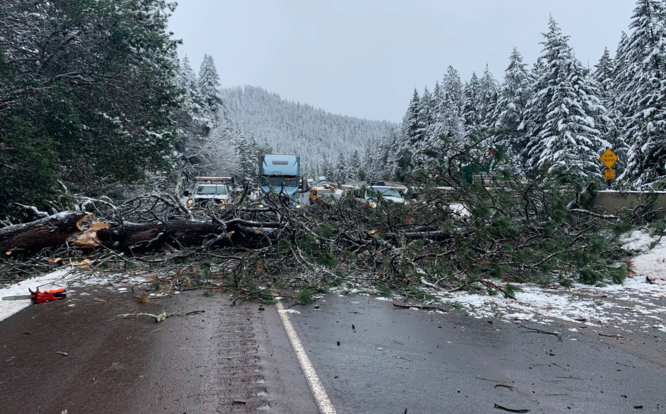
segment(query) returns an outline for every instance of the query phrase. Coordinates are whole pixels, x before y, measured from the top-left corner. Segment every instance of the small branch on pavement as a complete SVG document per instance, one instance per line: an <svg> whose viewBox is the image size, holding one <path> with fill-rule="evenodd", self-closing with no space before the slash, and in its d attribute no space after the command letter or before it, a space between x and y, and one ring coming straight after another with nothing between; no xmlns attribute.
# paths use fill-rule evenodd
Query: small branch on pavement
<svg viewBox="0 0 666 414"><path fill-rule="evenodd" d="M523 325L519 325L519 327L533 331L539 333L555 336L557 337L559 341L562 341L562 338L563 334L561 333L545 331L540 329L530 327Z"/></svg>
<svg viewBox="0 0 666 414"><path fill-rule="evenodd" d="M526 413L531 411L528 409L513 409L505 407L495 403L494 406L494 408L500 409L506 411L516 413Z"/></svg>

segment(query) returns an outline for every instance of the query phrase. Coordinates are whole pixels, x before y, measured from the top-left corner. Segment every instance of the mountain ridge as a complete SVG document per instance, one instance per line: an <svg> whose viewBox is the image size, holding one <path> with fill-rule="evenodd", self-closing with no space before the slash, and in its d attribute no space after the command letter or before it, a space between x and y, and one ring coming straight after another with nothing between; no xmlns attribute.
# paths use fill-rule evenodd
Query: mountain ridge
<svg viewBox="0 0 666 414"><path fill-rule="evenodd" d="M318 174L325 161L335 164L341 153L348 159L356 150L361 156L372 142L378 142L390 133L392 129L397 128L398 124L387 121L375 121L339 114L335 114L308 104L282 99L280 95L255 86L247 85L221 89L221 95L231 120L238 124L243 133L253 138L260 144L268 143L272 148L274 153L293 154L300 154L304 172L311 174Z"/></svg>

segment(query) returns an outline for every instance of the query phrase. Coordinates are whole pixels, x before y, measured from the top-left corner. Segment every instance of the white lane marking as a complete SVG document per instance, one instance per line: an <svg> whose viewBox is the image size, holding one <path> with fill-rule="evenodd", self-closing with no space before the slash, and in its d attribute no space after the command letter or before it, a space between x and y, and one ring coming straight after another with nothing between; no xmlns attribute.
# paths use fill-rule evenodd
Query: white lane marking
<svg viewBox="0 0 666 414"><path fill-rule="evenodd" d="M290 321L286 312L281 312L285 309L279 301L277 305L278 312L288 337L296 354L302 369L307 379L312 393L322 414L336 414L336 411L329 399L324 388L301 343Z"/></svg>

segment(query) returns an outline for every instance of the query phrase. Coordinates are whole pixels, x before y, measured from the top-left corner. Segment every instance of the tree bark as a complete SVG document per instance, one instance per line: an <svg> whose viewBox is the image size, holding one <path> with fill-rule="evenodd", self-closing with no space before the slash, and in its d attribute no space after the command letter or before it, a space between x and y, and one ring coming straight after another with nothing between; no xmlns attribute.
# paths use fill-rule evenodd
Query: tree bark
<svg viewBox="0 0 666 414"><path fill-rule="evenodd" d="M176 247L185 246L202 245L208 237L213 237L221 233L220 227L211 223L183 220L176 220L165 223L144 223L140 224L126 223L122 226L117 224L97 231L97 239L105 246L117 250L126 250L139 251L154 250L162 246L166 242Z"/></svg>
<svg viewBox="0 0 666 414"><path fill-rule="evenodd" d="M226 221L207 222L181 219L167 222L133 223L93 223L89 230L82 234L81 222L91 215L84 213L64 212L29 223L6 227L0 230L0 253L26 251L36 251L48 247L62 246L71 238L79 233L79 238L71 241L73 246L84 248L94 248L100 244L114 250L138 252L160 250L167 244L176 248L198 246L214 247L233 246L254 248L272 245L270 229L278 228L280 224L276 222L257 222L239 219Z"/></svg>
<svg viewBox="0 0 666 414"><path fill-rule="evenodd" d="M270 237L264 233L244 227L248 225L259 227L270 228L278 227L278 223L261 223L238 220L232 220L221 225L216 223L185 220L174 220L166 223L148 223L140 224L126 223L122 226L117 224L97 231L97 238L104 246L116 250L130 250L135 252L161 249L166 242L176 248L182 247L201 246L209 242L209 247L238 246L254 248L267 246L271 244Z"/></svg>
<svg viewBox="0 0 666 414"><path fill-rule="evenodd" d="M87 213L69 212L64 212L55 215L49 216L33 222L11 226L0 229L0 254L5 254L8 252L31 251L37 251L44 248L64 245L68 239L76 234L81 230L79 225L88 215Z"/></svg>

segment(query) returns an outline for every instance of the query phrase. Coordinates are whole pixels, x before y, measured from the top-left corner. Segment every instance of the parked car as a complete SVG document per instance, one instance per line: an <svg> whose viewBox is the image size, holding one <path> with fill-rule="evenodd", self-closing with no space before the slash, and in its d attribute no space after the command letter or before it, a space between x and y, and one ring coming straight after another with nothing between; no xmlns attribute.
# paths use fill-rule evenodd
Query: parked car
<svg viewBox="0 0 666 414"><path fill-rule="evenodd" d="M378 200L381 199L395 203L403 204L406 202L404 198L397 189L389 186L370 186L360 190L356 190L360 192L359 197L361 199L363 206L374 208L376 208Z"/></svg>

